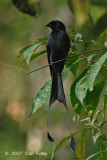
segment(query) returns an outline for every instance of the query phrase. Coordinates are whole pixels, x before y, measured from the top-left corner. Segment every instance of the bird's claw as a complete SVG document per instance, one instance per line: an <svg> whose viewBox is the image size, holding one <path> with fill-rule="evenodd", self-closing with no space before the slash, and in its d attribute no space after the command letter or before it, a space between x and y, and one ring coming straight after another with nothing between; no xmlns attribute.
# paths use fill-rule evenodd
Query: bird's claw
<svg viewBox="0 0 107 160"><path fill-rule="evenodd" d="M53 66L54 62L51 62L50 65Z"/></svg>

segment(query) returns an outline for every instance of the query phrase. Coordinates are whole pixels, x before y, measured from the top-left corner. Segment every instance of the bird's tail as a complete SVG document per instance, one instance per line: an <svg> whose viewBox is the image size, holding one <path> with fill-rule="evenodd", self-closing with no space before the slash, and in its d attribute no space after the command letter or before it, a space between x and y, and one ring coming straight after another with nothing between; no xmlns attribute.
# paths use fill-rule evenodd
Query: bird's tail
<svg viewBox="0 0 107 160"><path fill-rule="evenodd" d="M50 108L52 104L53 103L57 100L62 103L63 103L67 110L67 106L65 96L63 87L62 78L60 73L56 74L53 70L52 77L52 85L50 98L49 107L48 117L47 130L47 135L48 139L52 142L54 142L54 140L51 136L49 132L49 116Z"/></svg>
<svg viewBox="0 0 107 160"><path fill-rule="evenodd" d="M62 103L63 103L66 108L67 108L67 106L65 96L63 87L62 78L60 73L56 74L53 70L52 77L52 81L51 96L50 97L49 108L52 104L53 103L57 100Z"/></svg>
<svg viewBox="0 0 107 160"><path fill-rule="evenodd" d="M55 102L55 100L57 100L62 103L63 103L66 108L67 112L67 119L68 117L68 113L66 101L63 87L62 79L61 74L56 74L54 71L52 74L52 84L51 93L49 105L48 119L47 130L47 136L49 140L49 141L54 142L54 140L51 136L49 132L49 115L51 104ZM69 119L68 119L69 129L70 127L71 139L71 143L70 143L72 151L73 151L73 153L75 152L76 144L75 140L72 135L71 130L70 124L69 121L70 123Z"/></svg>

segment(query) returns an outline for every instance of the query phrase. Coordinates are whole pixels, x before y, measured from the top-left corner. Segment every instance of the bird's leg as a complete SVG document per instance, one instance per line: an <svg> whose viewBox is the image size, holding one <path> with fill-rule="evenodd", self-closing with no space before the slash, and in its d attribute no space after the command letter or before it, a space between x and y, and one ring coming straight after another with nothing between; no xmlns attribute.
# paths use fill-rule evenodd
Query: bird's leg
<svg viewBox="0 0 107 160"><path fill-rule="evenodd" d="M58 70L55 65L54 62L51 62L50 64L52 67L55 73L58 74Z"/></svg>

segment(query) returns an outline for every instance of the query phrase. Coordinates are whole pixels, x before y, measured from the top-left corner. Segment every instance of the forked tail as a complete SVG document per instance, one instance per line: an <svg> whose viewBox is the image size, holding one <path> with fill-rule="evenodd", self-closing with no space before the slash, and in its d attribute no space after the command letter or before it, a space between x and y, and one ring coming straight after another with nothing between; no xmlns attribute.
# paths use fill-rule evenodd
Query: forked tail
<svg viewBox="0 0 107 160"><path fill-rule="evenodd" d="M50 97L49 108L52 104L53 103L57 100L62 103L63 103L67 110L67 108L66 101L63 87L62 78L60 73L56 74L53 70L52 77L52 81L51 96Z"/></svg>
<svg viewBox="0 0 107 160"><path fill-rule="evenodd" d="M49 116L50 108L52 104L53 103L57 100L62 103L63 103L67 110L67 106L65 96L63 87L62 78L60 73L56 74L53 70L52 77L52 85L50 98L49 107L48 117L47 128L47 135L48 139L52 142L54 142L54 140L49 133L48 129L49 131Z"/></svg>

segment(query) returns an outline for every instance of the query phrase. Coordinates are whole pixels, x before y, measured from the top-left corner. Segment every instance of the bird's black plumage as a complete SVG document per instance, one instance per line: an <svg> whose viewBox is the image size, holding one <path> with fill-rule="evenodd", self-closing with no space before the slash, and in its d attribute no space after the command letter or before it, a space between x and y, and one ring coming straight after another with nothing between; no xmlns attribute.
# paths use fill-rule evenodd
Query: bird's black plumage
<svg viewBox="0 0 107 160"><path fill-rule="evenodd" d="M62 59L66 58L69 51L70 45L70 41L68 35L67 35L65 26L61 21L55 20L50 22L46 25L52 29L52 31L48 37L47 42L47 53L48 61L49 65L51 62L50 70L52 78L52 84L50 100L50 104L49 106L56 100L57 100L65 105L66 109L67 107L63 87L61 74L64 67L65 61L65 60L62 61L55 64L52 64L52 62L55 62Z"/></svg>
<svg viewBox="0 0 107 160"><path fill-rule="evenodd" d="M48 28L49 26L52 30L52 31L48 37L47 42L47 51L48 63L51 64L50 67L50 71L52 78L52 85L50 99L49 104L49 108L50 108L52 103L53 103L57 100L62 103L63 103L67 110L67 106L64 92L62 80L61 74L64 67L65 61L66 60L61 61L57 63L52 63L59 60L64 59L66 58L70 48L70 41L68 35L67 35L65 26L61 21L55 20L50 22L47 25ZM50 141L54 141L52 137L50 135L48 131L48 138ZM48 128L49 126L49 122L48 123ZM49 119L47 120L49 121Z"/></svg>

